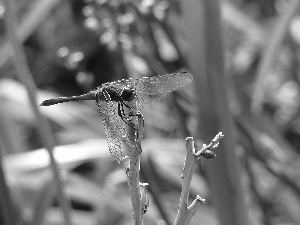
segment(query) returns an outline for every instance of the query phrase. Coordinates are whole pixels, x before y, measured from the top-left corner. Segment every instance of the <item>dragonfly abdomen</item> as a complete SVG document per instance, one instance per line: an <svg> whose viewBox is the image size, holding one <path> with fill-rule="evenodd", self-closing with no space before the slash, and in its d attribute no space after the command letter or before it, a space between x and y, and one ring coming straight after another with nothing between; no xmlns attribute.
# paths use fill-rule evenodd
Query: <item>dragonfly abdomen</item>
<svg viewBox="0 0 300 225"><path fill-rule="evenodd" d="M94 91L89 91L91 92L82 95L69 97L60 97L56 99L49 99L42 102L41 106L48 106L60 103L75 101L88 100L96 100L96 96Z"/></svg>

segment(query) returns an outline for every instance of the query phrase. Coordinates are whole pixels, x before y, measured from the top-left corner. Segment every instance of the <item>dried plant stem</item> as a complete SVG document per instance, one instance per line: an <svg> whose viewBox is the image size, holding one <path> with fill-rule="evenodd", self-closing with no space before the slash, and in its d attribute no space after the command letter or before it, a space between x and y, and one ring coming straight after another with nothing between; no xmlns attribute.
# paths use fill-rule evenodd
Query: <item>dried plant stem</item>
<svg viewBox="0 0 300 225"><path fill-rule="evenodd" d="M142 208L140 192L139 174L140 162L140 157L135 151L131 149L130 154L130 158L126 156L123 162L124 162L126 172L128 181L128 184L131 196L131 200L133 209L133 214L135 222L135 225L142 225Z"/></svg>
<svg viewBox="0 0 300 225"><path fill-rule="evenodd" d="M130 155L130 168L131 174L131 198L133 209L135 221L135 224L138 225L142 224L141 202L140 190L139 181L139 175L140 161L140 157L133 153L133 154Z"/></svg>
<svg viewBox="0 0 300 225"><path fill-rule="evenodd" d="M135 222L135 225L142 225L143 223L142 219L143 213L142 209L147 203L142 202L140 184L139 180L140 160L140 155L142 151L141 146L141 140L144 127L144 120L142 114L138 111L133 104L132 108L136 109L132 111L132 115L138 115L134 118L132 118L132 122L135 128L129 126L129 132L131 139L130 143L126 143L130 146L129 153L129 157L125 157L123 161L124 163L126 173L130 192L131 196L131 200L133 209L133 214ZM143 185L143 190L146 190L146 185ZM144 198L145 200L145 195ZM147 204L146 207L147 209Z"/></svg>
<svg viewBox="0 0 300 225"><path fill-rule="evenodd" d="M33 80L31 72L28 65L22 44L19 41L16 35L16 29L15 2L12 0L6 0L6 28L8 33L8 37L11 43L13 51L13 57L19 80L24 84L27 90L30 103L34 113L37 120L37 129L41 139L47 150L50 158L51 167L56 185L57 187L58 199L62 209L65 222L66 225L71 225L70 214L69 216L70 207L63 191L63 187L62 180L60 175L59 170L54 158L53 151L55 144L54 138L50 130L49 125L39 111L35 98L37 89Z"/></svg>
<svg viewBox="0 0 300 225"><path fill-rule="evenodd" d="M174 225L188 225L194 215L200 207L201 203L205 203L205 199L202 199L198 194L196 198L189 207L188 205L189 193L192 177L197 166L197 162L201 156L204 156L205 152L214 149L218 147L220 141L224 136L220 131L208 145L204 145L200 150L196 152L195 150L193 138L191 137L186 138L186 157L183 170L181 176L183 180L182 183L182 187L179 208L176 219Z"/></svg>
<svg viewBox="0 0 300 225"><path fill-rule="evenodd" d="M182 174L182 180L183 178L182 187L179 208L176 219L174 224L177 225L185 225L189 224L193 216L201 204L199 203L203 203L206 201L199 196L197 196L197 197L189 207L188 206L189 191L192 178L193 175L197 164L198 159L195 156L195 152L193 138L189 137L186 140L186 157L184 167Z"/></svg>

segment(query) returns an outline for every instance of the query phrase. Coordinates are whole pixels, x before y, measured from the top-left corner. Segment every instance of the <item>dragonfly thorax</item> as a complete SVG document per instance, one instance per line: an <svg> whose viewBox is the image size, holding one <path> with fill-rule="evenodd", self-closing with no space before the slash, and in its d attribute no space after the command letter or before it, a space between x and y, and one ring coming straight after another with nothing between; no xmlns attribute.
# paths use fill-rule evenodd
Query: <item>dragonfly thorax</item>
<svg viewBox="0 0 300 225"><path fill-rule="evenodd" d="M122 100L125 101L130 101L134 99L135 95L134 89L131 87L127 86L123 88L121 95Z"/></svg>
<svg viewBox="0 0 300 225"><path fill-rule="evenodd" d="M128 102L134 99L135 95L135 93L134 88L133 88L130 86L122 86L122 87L115 85L110 85L102 87L101 88L98 92L99 96L98 97L100 100L109 101L121 102L126 101Z"/></svg>

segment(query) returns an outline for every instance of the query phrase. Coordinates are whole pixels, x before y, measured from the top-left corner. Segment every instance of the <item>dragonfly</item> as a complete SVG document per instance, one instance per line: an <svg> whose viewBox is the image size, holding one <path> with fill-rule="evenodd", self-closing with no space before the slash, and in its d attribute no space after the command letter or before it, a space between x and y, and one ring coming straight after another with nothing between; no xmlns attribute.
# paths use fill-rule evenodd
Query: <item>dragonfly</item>
<svg viewBox="0 0 300 225"><path fill-rule="evenodd" d="M159 100L165 97L170 93L186 86L192 82L193 78L191 74L186 72L179 72L168 74L150 77L134 78L124 79L112 82L105 83L93 90L83 95L67 97L61 97L54 99L49 99L42 102L41 106L48 106L60 103L75 101L90 100L95 100L103 121L104 129L108 145L109 151L114 159L119 163L123 160L121 145L121 140L125 141L125 143L132 143L127 133L125 124L131 125L134 117L142 118L142 115L140 111L151 103ZM126 113L126 111L131 111L136 113Z"/></svg>

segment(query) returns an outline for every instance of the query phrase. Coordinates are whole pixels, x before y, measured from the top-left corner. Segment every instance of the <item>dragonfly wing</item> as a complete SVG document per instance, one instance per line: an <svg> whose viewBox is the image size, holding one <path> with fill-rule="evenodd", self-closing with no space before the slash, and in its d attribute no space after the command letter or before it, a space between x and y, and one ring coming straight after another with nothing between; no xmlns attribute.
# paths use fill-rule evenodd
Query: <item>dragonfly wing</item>
<svg viewBox="0 0 300 225"><path fill-rule="evenodd" d="M141 109L146 107L151 103L157 101L158 101L163 98L170 94L170 92L166 93L153 95L139 94L138 93L136 98L138 109Z"/></svg>
<svg viewBox="0 0 300 225"><path fill-rule="evenodd" d="M157 76L151 77L146 77L138 79L132 79L133 87L134 85L137 101L138 107L143 108L152 102L160 99L166 96L171 92L179 89L184 87L192 82L193 78L191 74L187 73L183 73L179 72L180 73L175 73Z"/></svg>
<svg viewBox="0 0 300 225"><path fill-rule="evenodd" d="M124 139L125 141L130 139L129 138L126 131L122 121L118 114L117 102L109 101L103 101L99 100L97 103L101 116L103 120L104 128L106 135L107 140L110 153L111 153L112 157L120 163L122 160L122 154L120 138Z"/></svg>

